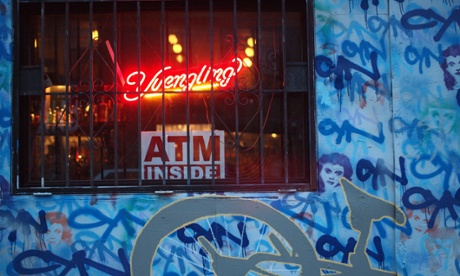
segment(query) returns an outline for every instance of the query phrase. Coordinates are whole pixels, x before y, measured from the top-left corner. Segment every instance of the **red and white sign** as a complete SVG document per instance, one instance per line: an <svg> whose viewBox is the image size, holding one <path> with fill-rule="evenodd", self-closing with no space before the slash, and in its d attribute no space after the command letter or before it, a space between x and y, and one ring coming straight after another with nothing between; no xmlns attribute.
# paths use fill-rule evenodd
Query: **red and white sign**
<svg viewBox="0 0 460 276"><path fill-rule="evenodd" d="M161 131L151 131L141 132L142 171L144 180L155 180L166 179L175 180L188 179L190 172L190 179L221 179L225 178L224 131L215 130L213 135L208 131L195 131L191 132L188 138L186 132L171 131L165 133L165 141L163 142L163 135ZM187 164L189 158L190 170L188 170ZM189 140L190 146L186 146ZM211 140L214 139L214 144Z"/></svg>

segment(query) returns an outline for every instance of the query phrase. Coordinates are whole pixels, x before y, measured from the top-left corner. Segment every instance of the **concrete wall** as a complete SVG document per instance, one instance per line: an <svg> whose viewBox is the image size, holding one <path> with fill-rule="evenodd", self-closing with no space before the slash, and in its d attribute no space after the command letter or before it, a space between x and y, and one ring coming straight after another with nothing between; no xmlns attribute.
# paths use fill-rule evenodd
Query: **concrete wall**
<svg viewBox="0 0 460 276"><path fill-rule="evenodd" d="M74 195L37 198L9 194L11 159L11 81L12 37L11 2L1 0L0 5L0 180L2 191L0 210L0 275L101 275L213 275L254 275L258 272L267 275L321 275L335 270L347 275L460 275L460 242L458 229L460 158L459 150L460 136L459 116L460 76L453 77L443 72L444 54L460 68L460 22L460 2L456 0L390 0L386 1L350 0L323 0L315 2L315 56L317 108L318 163L332 156L351 172L339 185L325 183L327 189L321 193L228 193L224 195L192 194L177 194L166 196L147 194L111 195Z"/></svg>

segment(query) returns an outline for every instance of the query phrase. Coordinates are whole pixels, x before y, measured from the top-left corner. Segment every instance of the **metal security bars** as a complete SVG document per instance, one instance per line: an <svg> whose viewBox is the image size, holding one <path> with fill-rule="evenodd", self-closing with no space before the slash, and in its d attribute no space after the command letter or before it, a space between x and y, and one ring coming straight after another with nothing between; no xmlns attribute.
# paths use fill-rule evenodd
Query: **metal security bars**
<svg viewBox="0 0 460 276"><path fill-rule="evenodd" d="M307 190L315 189L314 104L312 57L313 47L311 3L303 1L241 1L32 1L17 0L15 4L15 40L14 155L17 193L49 191L55 193L72 193L102 191L160 191L188 190L192 191Z"/></svg>

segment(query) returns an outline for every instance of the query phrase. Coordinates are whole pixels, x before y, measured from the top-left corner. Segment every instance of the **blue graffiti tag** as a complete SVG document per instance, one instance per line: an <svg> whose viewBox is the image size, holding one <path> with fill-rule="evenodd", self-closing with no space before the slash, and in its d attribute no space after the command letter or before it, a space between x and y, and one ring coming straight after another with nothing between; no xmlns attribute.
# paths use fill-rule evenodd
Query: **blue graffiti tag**
<svg viewBox="0 0 460 276"><path fill-rule="evenodd" d="M37 234L42 234L47 233L48 229L45 216L45 212L42 210L38 212L39 222L35 221L31 214L23 209L18 212L16 217L8 210L0 210L0 230L11 228L10 235L9 233L8 240L11 242L15 242L17 238L17 231L21 229L21 233L25 236L31 235L31 227L35 228Z"/></svg>
<svg viewBox="0 0 460 276"><path fill-rule="evenodd" d="M382 187L386 186L385 176L389 176L391 179L401 183L401 185L406 186L408 182L405 171L405 161L404 157L399 157L399 161L401 172L401 176L399 176L389 170L385 165L383 159L378 159L375 166L369 160L363 159L359 160L357 164L356 170L356 174L359 180L364 182L365 181L372 177L372 186L374 190L378 190L378 179Z"/></svg>
<svg viewBox="0 0 460 276"><path fill-rule="evenodd" d="M459 260L457 259L455 259L455 267L458 274L460 275L460 267Z"/></svg>
<svg viewBox="0 0 460 276"><path fill-rule="evenodd" d="M433 228L437 216L440 210L447 209L449 212L453 220L458 220L458 215L454 207L460 207L460 189L458 189L454 198L449 191L444 191L440 199L439 200L433 195L431 191L420 187L412 187L406 191L403 195L402 199L403 205L409 209L415 210L424 209L428 208L433 205L435 206L430 218L427 224L428 228ZM414 196L423 198L423 201L419 203L412 203L409 197Z"/></svg>
<svg viewBox="0 0 460 276"><path fill-rule="evenodd" d="M384 268L384 264L385 256L382 244L381 239L379 236L375 236L373 239L374 246L377 252L375 252L367 248L366 251L367 254L374 259L379 263L379 268L382 269Z"/></svg>
<svg viewBox="0 0 460 276"><path fill-rule="evenodd" d="M380 78L380 74L377 65L377 52L371 52L370 57L372 69L372 72L348 60L343 56L338 56L336 66L330 58L324 55L319 55L315 57L315 67L317 74L321 77L328 78L334 75L336 76L334 86L337 90L341 90L345 87L344 80L349 82L352 78L352 70L356 70L366 75L376 82Z"/></svg>
<svg viewBox="0 0 460 276"><path fill-rule="evenodd" d="M436 62L436 64L442 63L443 58L442 53L442 45L440 44L439 43L437 52L438 51L437 55L430 50L424 47L419 53L418 49L412 46L407 46L404 53L405 61L410 65L415 65L419 62L419 73L423 75L423 65L425 65L427 69L431 67L431 61L433 58Z"/></svg>
<svg viewBox="0 0 460 276"><path fill-rule="evenodd" d="M407 139L411 141L412 143L417 144L421 142L426 134L433 134L439 136L439 132L436 131L429 128L429 126L421 122L417 119L413 119L411 123L406 122L402 117L395 117L390 119L389 123L390 131L396 134L407 134Z"/></svg>
<svg viewBox="0 0 460 276"><path fill-rule="evenodd" d="M345 139L349 144L351 141L351 134L354 133L361 135L361 136L369 138L380 144L383 144L385 137L382 128L383 124L381 122L377 123L378 132L380 133L376 136L352 126L348 119L343 122L341 127L338 126L336 122L328 118L323 120L319 124L318 129L320 133L326 136L333 135L331 134L337 133L338 135L336 139L336 144L340 144L345 135Z"/></svg>
<svg viewBox="0 0 460 276"><path fill-rule="evenodd" d="M406 12L401 18L401 22L402 26L409 30L415 30L430 29L435 27L439 24L442 24L435 36L433 37L434 41L438 42L447 30L452 24L455 29L455 23L460 26L460 8L453 10L451 14L447 19L442 16L438 14L432 9L416 9ZM418 21L421 17L427 20L419 23L412 23L413 18L418 19L414 21Z"/></svg>
<svg viewBox="0 0 460 276"><path fill-rule="evenodd" d="M30 250L22 252L14 259L13 264L14 268L18 273L27 275L36 274L40 274L57 270L63 268L59 273L59 275L66 275L73 269L77 269L81 276L88 276L87 268L91 267L110 275L125 276L130 275L130 267L125 253L122 249L118 249L118 256L123 267L123 271L118 270L106 265L101 264L87 258L85 251L81 250L72 254L71 260L64 259L54 254L50 251ZM23 266L23 261L25 261L29 258L35 261L38 259L44 261L48 266L37 268L29 268Z"/></svg>
<svg viewBox="0 0 460 276"><path fill-rule="evenodd" d="M346 246L342 245L338 239L330 235L322 235L318 240L316 244L315 248L319 255L327 259L330 259L341 252L344 254L341 261L343 263L347 263L349 258L350 253L354 252L354 249L357 242L354 238L350 237L348 240Z"/></svg>
<svg viewBox="0 0 460 276"><path fill-rule="evenodd" d="M118 214L112 219L106 216L101 212L95 208L85 207L76 210L70 214L69 219L69 226L70 226L76 229L89 229L102 226L106 224L109 225L103 234L102 233L101 240L105 242L113 229L118 226L119 222L123 225L127 232L130 236L134 236L136 232L134 228L131 224L131 221L141 226L145 225L145 221L138 218L134 216L124 209L120 210ZM92 217L98 219L98 221L86 223L78 223L78 216L88 217Z"/></svg>
<svg viewBox="0 0 460 276"><path fill-rule="evenodd" d="M448 162L445 162L441 156L437 153L434 157L427 154L422 154L421 156L412 162L410 166L412 174L416 177L420 179L429 179L442 174L443 172L445 173L443 183L443 187L446 191L449 187L449 180L452 174L453 170L453 165ZM423 173L419 171L419 167L424 167L424 162L430 162L436 170L430 171L425 168Z"/></svg>
<svg viewBox="0 0 460 276"><path fill-rule="evenodd" d="M198 275L197 273L193 272L186 274L186 270L190 265L194 266L197 270L202 270L204 275L211 274L212 270L208 269L209 265L207 260L205 251L202 249L199 250L199 254L203 257L202 264L195 262L189 255L186 250L182 247L172 246L168 248L168 251L164 250L158 250L159 258L155 259L153 263L153 267L158 268L159 266L159 262L163 260L164 265L158 270L162 272L162 275L168 275L172 276L187 275L191 276L194 275ZM175 270L179 270L180 274L170 271L170 267ZM179 264L177 269L176 260Z"/></svg>
<svg viewBox="0 0 460 276"><path fill-rule="evenodd" d="M216 241L219 247L223 247L223 238L221 237L226 237L239 245L240 245L243 254L244 256L245 249L249 244L249 240L246 233L245 226L244 222L240 222L236 225L240 233L241 239L230 233L221 224L214 222L210 226L210 230L205 230L203 227L196 223L190 224L182 228L177 231L177 235L179 239L186 244L194 243L197 241L198 237L203 236L210 241ZM186 233L189 228L191 230L195 233L192 237L188 236Z"/></svg>
<svg viewBox="0 0 460 276"><path fill-rule="evenodd" d="M319 231L327 234L332 233L333 229L333 215L341 212L338 202L337 198L334 194L334 206L332 201L326 201L317 194L313 193L309 193L306 198L300 194L294 194L296 205L289 205L293 201L288 197L291 195L285 195L282 199L272 202L271 206L291 217L304 223L311 227L313 227ZM314 221L313 219L303 216L307 211L307 209L311 207L312 213L316 213L318 209L317 203L323 205L325 216L323 219L326 223L324 225ZM346 211L348 212L348 207L345 207ZM301 206L300 210L297 209Z"/></svg>

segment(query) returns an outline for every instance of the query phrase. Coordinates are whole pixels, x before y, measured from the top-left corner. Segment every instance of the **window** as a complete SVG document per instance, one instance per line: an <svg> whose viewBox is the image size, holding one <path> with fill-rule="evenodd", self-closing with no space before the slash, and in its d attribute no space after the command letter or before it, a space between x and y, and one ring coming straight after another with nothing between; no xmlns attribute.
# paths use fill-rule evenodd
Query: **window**
<svg viewBox="0 0 460 276"><path fill-rule="evenodd" d="M260 1L246 0L222 1L205 0L183 1L16 1L15 31L15 121L15 157L16 193L48 191L55 193L100 191L147 190L239 191L248 190L310 190L315 188L311 178L316 175L314 167L314 100L311 50L313 44L309 3L299 0Z"/></svg>

